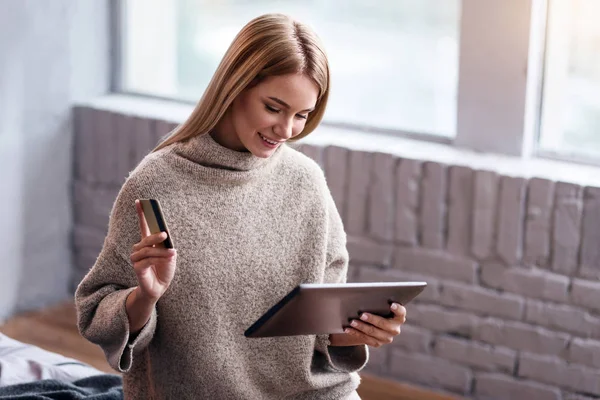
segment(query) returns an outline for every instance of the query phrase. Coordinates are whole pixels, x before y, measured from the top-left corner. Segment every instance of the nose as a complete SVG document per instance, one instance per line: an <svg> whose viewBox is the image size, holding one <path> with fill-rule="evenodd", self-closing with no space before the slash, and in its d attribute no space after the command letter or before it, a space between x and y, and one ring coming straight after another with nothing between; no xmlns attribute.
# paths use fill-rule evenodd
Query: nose
<svg viewBox="0 0 600 400"><path fill-rule="evenodd" d="M286 118L285 120L278 124L274 126L273 130L274 134L286 140L291 138L293 134L293 122L290 120Z"/></svg>

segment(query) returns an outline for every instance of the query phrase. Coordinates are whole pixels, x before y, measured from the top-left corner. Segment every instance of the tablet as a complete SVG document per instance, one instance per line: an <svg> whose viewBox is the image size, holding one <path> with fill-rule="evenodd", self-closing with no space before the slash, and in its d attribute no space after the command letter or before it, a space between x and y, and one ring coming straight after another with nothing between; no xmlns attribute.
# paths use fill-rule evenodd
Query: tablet
<svg viewBox="0 0 600 400"><path fill-rule="evenodd" d="M301 284L296 287L263 315L245 331L244 336L253 338L264 337L342 333L352 320L358 318L363 311L388 318L392 316L390 307L393 302L406 305L426 288L426 282L382 282L378 283L307 284Z"/></svg>

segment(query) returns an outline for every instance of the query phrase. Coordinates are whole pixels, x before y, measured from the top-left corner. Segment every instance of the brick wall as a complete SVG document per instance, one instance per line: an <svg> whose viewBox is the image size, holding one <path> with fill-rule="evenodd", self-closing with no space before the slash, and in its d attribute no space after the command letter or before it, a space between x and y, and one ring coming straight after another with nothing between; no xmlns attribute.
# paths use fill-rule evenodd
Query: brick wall
<svg viewBox="0 0 600 400"><path fill-rule="evenodd" d="M582 400L600 397L600 189L553 181L499 175L493 172L420 160L401 159L388 154L354 151L335 146L320 147L302 143L298 148L322 165L348 234L351 263L348 281L426 280L430 286L408 308L408 319L402 333L392 345L373 350L368 372L381 376L480 399ZM87 108L77 108L73 196L75 200L74 253L76 267L74 285L93 263L101 247L110 207L125 177L157 140L176 124Z"/></svg>

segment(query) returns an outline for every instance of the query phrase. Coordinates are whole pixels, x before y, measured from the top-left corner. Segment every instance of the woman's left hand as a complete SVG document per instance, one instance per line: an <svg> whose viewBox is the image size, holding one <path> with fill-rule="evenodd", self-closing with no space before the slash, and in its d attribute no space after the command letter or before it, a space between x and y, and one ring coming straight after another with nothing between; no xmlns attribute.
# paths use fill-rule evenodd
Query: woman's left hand
<svg viewBox="0 0 600 400"><path fill-rule="evenodd" d="M401 330L401 326L406 320L406 308L394 302L390 308L394 316L391 318L386 318L368 313L362 313L359 320L353 320L350 327L346 327L344 334L330 334L330 340L331 346L352 346L365 344L376 348L382 345L392 343L394 337L400 334Z"/></svg>

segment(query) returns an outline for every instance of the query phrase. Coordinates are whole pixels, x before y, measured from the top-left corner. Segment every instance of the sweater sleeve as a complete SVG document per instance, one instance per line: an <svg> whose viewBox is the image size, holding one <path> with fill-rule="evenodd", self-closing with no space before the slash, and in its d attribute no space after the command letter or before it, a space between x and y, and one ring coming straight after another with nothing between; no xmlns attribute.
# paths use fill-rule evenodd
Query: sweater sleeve
<svg viewBox="0 0 600 400"><path fill-rule="evenodd" d="M348 269L349 257L346 245L346 236L341 219L333 199L328 190L326 194L327 200L327 216L328 223L327 228L328 232L326 262L323 283L345 283ZM329 346L329 335L317 335L316 342L316 350L322 352L326 357L329 363L330 367L337 371L346 372L355 372L359 371L366 366L369 356L368 346L364 345L354 346Z"/></svg>
<svg viewBox="0 0 600 400"><path fill-rule="evenodd" d="M139 224L135 210L135 200L139 196L132 181L127 181L117 197L110 215L108 232L102 249L94 265L77 287L75 294L78 328L83 337L102 348L111 367L120 372L128 372L133 362L133 356L148 346L154 334L157 318L155 308L150 319L134 340L130 340L130 330L126 307L126 299L137 285L137 280L128 254L134 244L140 240Z"/></svg>

